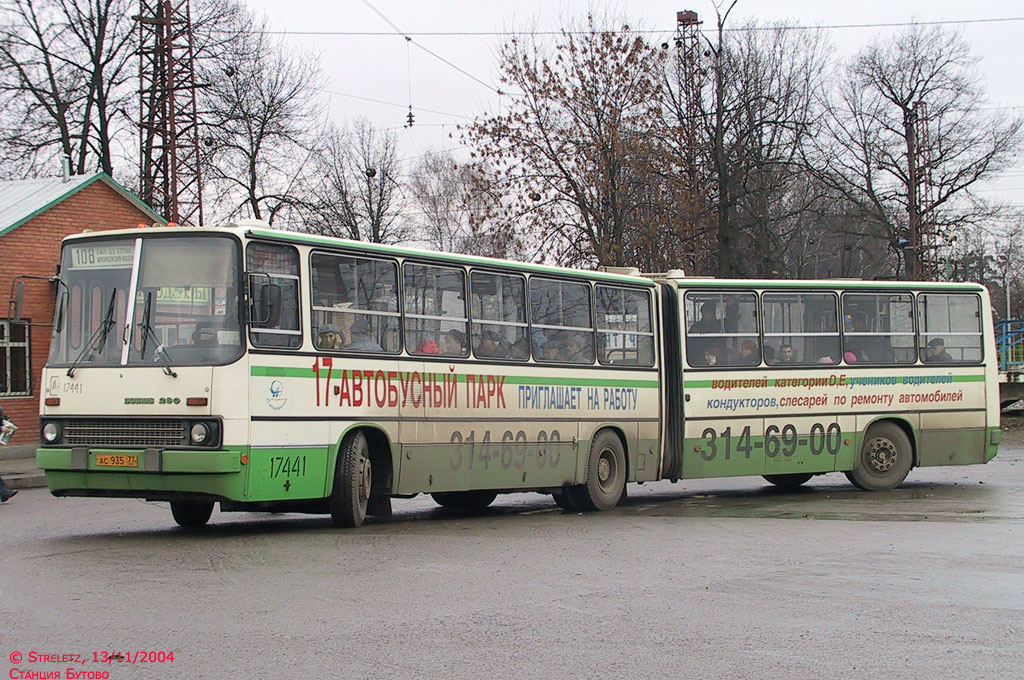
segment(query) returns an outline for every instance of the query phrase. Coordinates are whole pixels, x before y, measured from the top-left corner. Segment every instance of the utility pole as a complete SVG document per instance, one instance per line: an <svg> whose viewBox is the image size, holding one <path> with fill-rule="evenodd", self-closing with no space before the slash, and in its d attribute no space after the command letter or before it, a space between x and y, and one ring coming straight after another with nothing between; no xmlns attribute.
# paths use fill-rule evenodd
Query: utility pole
<svg viewBox="0 0 1024 680"><path fill-rule="evenodd" d="M140 0L140 12L134 18L139 24L140 98L140 195L145 202L171 222L203 224L202 189L192 27L188 0Z"/></svg>

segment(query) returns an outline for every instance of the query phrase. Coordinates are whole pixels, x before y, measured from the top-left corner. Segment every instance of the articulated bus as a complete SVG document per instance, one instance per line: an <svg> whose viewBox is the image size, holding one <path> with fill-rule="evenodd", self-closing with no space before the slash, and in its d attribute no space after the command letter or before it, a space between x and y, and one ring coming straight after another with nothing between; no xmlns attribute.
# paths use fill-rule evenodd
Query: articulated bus
<svg viewBox="0 0 1024 680"><path fill-rule="evenodd" d="M795 487L820 474L840 472L866 491L892 489L916 466L985 463L995 455L1000 436L993 324L987 291L980 285L944 283L720 280L633 271L583 271L356 242L271 230L266 224L248 223L217 228L156 228L75 235L63 242L53 337L43 380L38 464L55 496L131 497L169 502L175 522L192 528L207 523L216 502L222 511L328 512L337 526L358 527L368 515L390 514L392 499L427 493L442 507L485 508L501 493L529 491L548 494L565 510L604 510L619 504L628 483L756 474L781 487Z"/></svg>

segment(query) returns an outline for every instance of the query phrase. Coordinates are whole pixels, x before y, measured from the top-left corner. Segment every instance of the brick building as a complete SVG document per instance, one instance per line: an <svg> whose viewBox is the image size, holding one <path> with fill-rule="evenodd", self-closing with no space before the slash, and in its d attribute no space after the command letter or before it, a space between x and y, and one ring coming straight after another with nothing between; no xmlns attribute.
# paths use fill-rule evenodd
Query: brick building
<svg viewBox="0 0 1024 680"><path fill-rule="evenodd" d="M53 278L57 271L62 237L88 230L99 231L128 228L165 221L139 199L104 173L88 175L0 182L0 300L4 302L0 317L0 402L6 414L20 428L11 446L33 445L38 439L38 420L41 371L48 354L57 283L38 279L24 279L24 292L20 323L12 321L12 306L7 303L15 279L19 274Z"/></svg>

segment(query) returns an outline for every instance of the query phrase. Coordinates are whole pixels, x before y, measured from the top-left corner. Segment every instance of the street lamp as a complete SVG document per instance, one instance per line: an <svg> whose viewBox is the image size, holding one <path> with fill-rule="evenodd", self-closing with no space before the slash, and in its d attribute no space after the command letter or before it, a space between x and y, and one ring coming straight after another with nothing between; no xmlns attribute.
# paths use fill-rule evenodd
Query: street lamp
<svg viewBox="0 0 1024 680"><path fill-rule="evenodd" d="M903 236L890 241L890 246L896 251L897 257L896 280L900 280L900 272L902 261L906 260L906 254L905 250L911 245L911 241Z"/></svg>

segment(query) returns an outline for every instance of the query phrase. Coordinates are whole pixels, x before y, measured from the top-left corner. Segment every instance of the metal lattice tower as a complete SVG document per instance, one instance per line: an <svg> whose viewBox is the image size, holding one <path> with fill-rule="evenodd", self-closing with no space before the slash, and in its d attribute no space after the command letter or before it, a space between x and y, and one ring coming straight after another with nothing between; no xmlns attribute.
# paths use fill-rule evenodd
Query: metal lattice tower
<svg viewBox="0 0 1024 680"><path fill-rule="evenodd" d="M935 190L932 173L932 152L928 121L928 110L925 102L919 100L912 105L917 127L915 151L917 156L915 164L916 174L914 189L918 218L917 228L920 242L920 257L921 275L924 280L936 280L940 271L939 252L939 236L934 214L932 210L935 200Z"/></svg>
<svg viewBox="0 0 1024 680"><path fill-rule="evenodd" d="M140 196L147 204L170 221L181 224L203 224L202 189L192 27L188 0L140 0L140 13L133 18L139 23L140 101Z"/></svg>
<svg viewBox="0 0 1024 680"><path fill-rule="evenodd" d="M698 127L702 116L701 93L703 78L700 60L699 29L701 23L696 12L688 10L676 12L677 26L675 40L680 66L682 103L686 124L683 131L685 150L685 171L690 181L691 189L698 186L698 165L697 152L699 141Z"/></svg>

